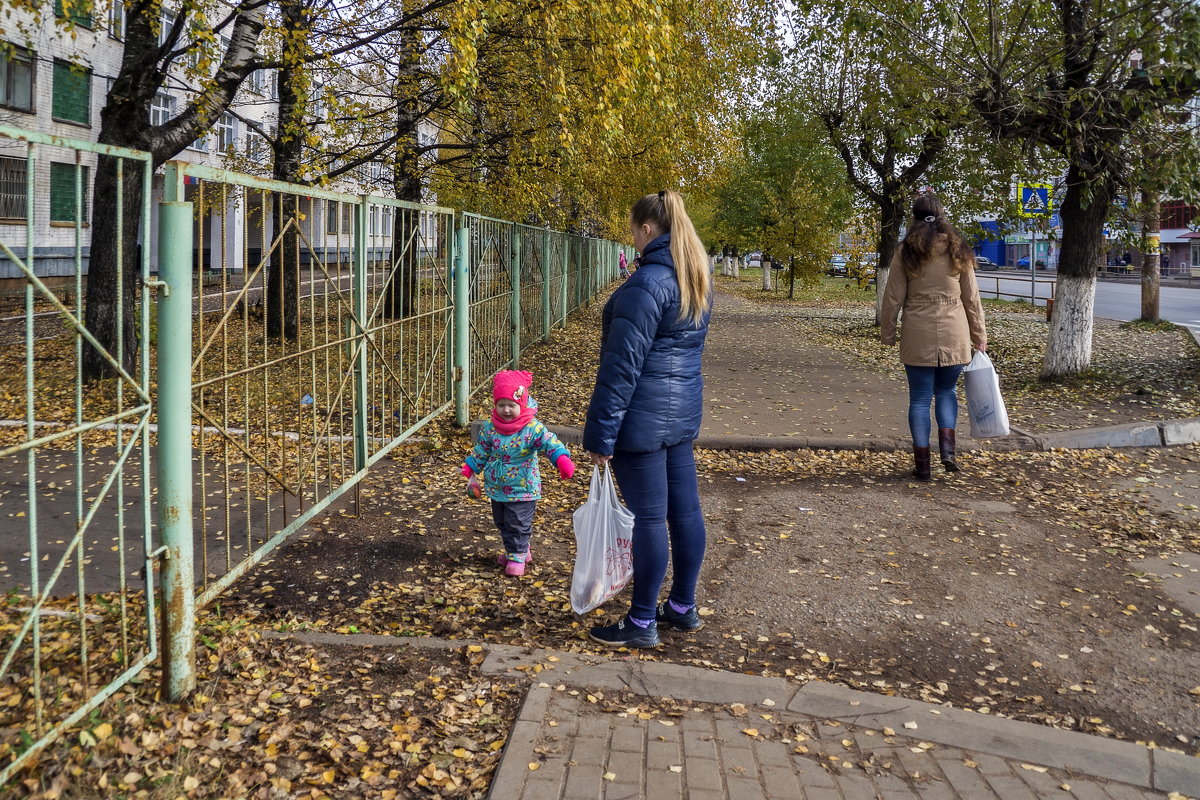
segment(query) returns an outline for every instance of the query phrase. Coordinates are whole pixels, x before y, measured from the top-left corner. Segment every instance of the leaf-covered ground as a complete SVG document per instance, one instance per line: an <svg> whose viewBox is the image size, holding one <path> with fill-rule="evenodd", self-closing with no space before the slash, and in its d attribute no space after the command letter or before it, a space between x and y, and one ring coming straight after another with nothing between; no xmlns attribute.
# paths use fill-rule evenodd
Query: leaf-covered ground
<svg viewBox="0 0 1200 800"><path fill-rule="evenodd" d="M905 454L814 451L698 454L710 545L699 597L706 628L635 656L805 680L815 678L1196 753L1200 751L1200 620L1141 561L1162 555L1179 566L1200 549L1200 446L1165 450L968 454L964 471L921 486L908 481ZM521 580L505 579L494 561L500 546L485 505L466 496L456 468L470 445L466 433L441 421L380 464L363 485L360 518L339 511L314 524L204 614L200 693L183 709L157 699L155 671L118 695L20 777L35 797L483 797L523 688L479 675L477 643L494 642L593 651L587 627L620 611L624 595L584 620L571 614L568 599L573 549L570 514L586 493L586 469L571 483L549 478L537 518L533 565ZM596 305L528 356L544 421L580 425L591 387L598 338ZM259 630L299 630L459 638L458 651L367 651L308 646L260 637ZM836 320L844 307L826 302L821 313L795 323L803 334ZM870 363L870 336L825 335ZM1074 395L1035 385L1050 409Z"/></svg>
<svg viewBox="0 0 1200 800"><path fill-rule="evenodd" d="M990 355L996 363L1012 423L1024 430L1045 431L1200 415L1200 349L1185 329L1169 325L1156 329L1097 318L1093 338L1092 367L1086 374L1056 381L1039 380L1048 331L1043 309L1020 303L985 301ZM865 368L883 374L900 373L895 348L881 346L874 322L874 285L862 290L846 279L822 278L816 286L797 286L796 299L788 301L786 293L764 293L755 272L738 279L718 277L718 288L751 300L774 313L792 316L797 330L809 341L830 345L856 357Z"/></svg>

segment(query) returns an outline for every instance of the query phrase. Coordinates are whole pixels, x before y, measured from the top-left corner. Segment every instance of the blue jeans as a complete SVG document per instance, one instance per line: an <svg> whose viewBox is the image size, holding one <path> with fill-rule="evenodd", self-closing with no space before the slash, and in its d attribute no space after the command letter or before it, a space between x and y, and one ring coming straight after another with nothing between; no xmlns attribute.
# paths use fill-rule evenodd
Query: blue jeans
<svg viewBox="0 0 1200 800"><path fill-rule="evenodd" d="M668 598L679 605L694 605L696 586L705 552L706 534L691 441L648 453L614 452L611 464L625 504L635 516L632 541L633 570L634 574L630 615L639 619L655 619L659 595L668 565L668 552L673 565L673 578Z"/></svg>
<svg viewBox="0 0 1200 800"><path fill-rule="evenodd" d="M955 428L958 411L958 402L956 390L957 380L965 365L935 366L915 366L905 365L909 388L909 399L908 420L914 447L929 447L931 431L929 408L933 399L938 428Z"/></svg>

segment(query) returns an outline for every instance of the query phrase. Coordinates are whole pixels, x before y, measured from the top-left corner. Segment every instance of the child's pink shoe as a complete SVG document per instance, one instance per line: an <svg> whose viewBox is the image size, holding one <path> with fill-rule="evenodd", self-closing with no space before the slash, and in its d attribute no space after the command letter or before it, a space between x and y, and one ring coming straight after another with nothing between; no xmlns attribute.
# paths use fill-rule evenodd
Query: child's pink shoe
<svg viewBox="0 0 1200 800"><path fill-rule="evenodd" d="M506 558L505 572L507 576L516 577L523 576L525 572L526 562L523 554L515 554Z"/></svg>
<svg viewBox="0 0 1200 800"><path fill-rule="evenodd" d="M497 563L502 566L506 566L509 562L509 555L506 553L500 553L497 558ZM527 549L524 554L524 564L531 564L532 562L531 550Z"/></svg>

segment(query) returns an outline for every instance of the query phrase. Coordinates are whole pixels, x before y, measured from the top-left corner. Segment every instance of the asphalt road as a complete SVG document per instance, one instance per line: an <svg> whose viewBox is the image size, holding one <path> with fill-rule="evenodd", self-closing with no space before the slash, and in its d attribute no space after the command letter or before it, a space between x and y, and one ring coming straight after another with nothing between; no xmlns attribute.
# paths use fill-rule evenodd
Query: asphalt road
<svg viewBox="0 0 1200 800"><path fill-rule="evenodd" d="M1118 283L1107 281L1097 281L1094 315L1124 321L1140 317L1140 285L1136 283ZM1200 332L1200 285L1194 288L1163 286L1160 291L1160 316L1164 319ZM1031 285L1028 273L1008 272L977 273L981 296L996 297L999 290L1006 299L1029 298ZM1038 273L1035 300L1038 305L1045 305L1045 298L1052 296L1054 273Z"/></svg>

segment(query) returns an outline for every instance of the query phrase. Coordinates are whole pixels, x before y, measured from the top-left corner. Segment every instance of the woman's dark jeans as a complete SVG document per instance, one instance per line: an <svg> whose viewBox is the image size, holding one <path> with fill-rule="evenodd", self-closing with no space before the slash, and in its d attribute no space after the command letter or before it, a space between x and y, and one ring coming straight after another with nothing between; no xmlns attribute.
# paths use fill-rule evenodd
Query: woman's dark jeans
<svg viewBox="0 0 1200 800"><path fill-rule="evenodd" d="M930 446L931 427L929 410L933 399L938 428L955 428L958 414L958 402L956 390L957 380L965 365L935 366L915 366L905 365L909 388L909 401L908 420L914 446L921 447Z"/></svg>
<svg viewBox="0 0 1200 800"><path fill-rule="evenodd" d="M695 591L705 551L706 533L700 502L692 442L687 442L648 453L615 452L611 464L626 506L635 516L632 543L633 568L634 572L630 615L638 619L655 619L660 590L666 574L669 552L673 567L673 578L668 598L678 605L695 605Z"/></svg>

